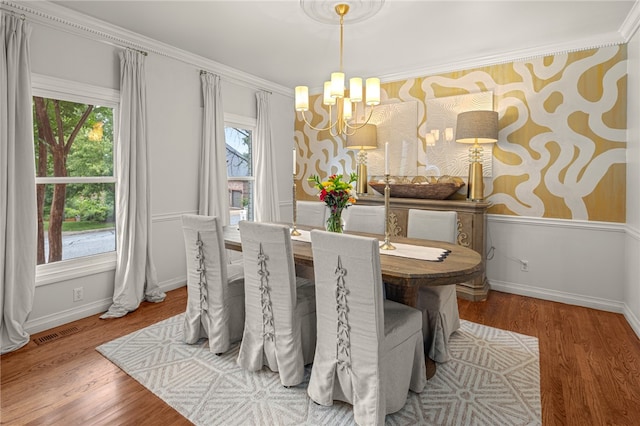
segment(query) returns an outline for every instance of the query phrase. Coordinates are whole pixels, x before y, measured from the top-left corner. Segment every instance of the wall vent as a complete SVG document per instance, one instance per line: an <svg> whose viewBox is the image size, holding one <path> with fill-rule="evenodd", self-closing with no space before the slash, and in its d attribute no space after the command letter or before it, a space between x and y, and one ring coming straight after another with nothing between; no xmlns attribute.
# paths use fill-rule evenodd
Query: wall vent
<svg viewBox="0 0 640 426"><path fill-rule="evenodd" d="M34 343L40 345L54 341L66 336L74 334L80 331L76 326L72 327L55 332L33 339Z"/></svg>

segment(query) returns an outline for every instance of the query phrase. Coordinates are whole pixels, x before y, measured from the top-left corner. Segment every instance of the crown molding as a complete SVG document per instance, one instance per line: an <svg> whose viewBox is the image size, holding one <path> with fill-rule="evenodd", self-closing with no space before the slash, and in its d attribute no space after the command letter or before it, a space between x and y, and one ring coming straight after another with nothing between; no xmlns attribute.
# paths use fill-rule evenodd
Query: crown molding
<svg viewBox="0 0 640 426"><path fill-rule="evenodd" d="M584 39L569 43L549 45L526 49L517 50L502 53L466 59L455 60L440 64L432 65L426 67L410 69L399 73L393 73L380 76L381 82L390 82L413 78L440 74L482 67L529 60L546 56L565 54L578 51L612 46L627 43L619 32L614 32L606 35L595 38Z"/></svg>
<svg viewBox="0 0 640 426"><path fill-rule="evenodd" d="M457 60L448 57L446 63L434 64L424 67L414 68L395 73L390 73L378 76L382 83L386 83L447 73L507 63L525 61L546 56L565 54L573 52L618 45L628 42L619 32L613 32L603 36L578 40L570 43L548 45L502 53ZM626 20L629 20L632 14L637 15L634 20L636 28L640 20L640 7L635 7ZM309 88L309 94L319 94L323 92L323 87ZM635 5L640 4L636 1Z"/></svg>
<svg viewBox="0 0 640 426"><path fill-rule="evenodd" d="M627 43L629 42L640 26L640 1L636 0L633 5L631 10L622 24L619 31L622 36Z"/></svg>
<svg viewBox="0 0 640 426"><path fill-rule="evenodd" d="M106 22L74 11L48 1L24 2L1 0L1 5L23 15L33 22L119 47L136 49L175 59L201 69L221 76L222 79L243 86L258 90L265 90L293 98L293 90L289 88L203 57Z"/></svg>

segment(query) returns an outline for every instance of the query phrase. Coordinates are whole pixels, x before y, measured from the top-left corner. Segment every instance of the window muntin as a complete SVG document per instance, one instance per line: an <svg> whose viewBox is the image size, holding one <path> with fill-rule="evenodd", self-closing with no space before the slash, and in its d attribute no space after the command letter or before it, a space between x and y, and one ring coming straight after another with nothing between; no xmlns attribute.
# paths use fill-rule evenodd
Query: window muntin
<svg viewBox="0 0 640 426"><path fill-rule="evenodd" d="M56 90L47 90L45 81L42 87L34 87L34 144L36 171L36 188L38 203L38 264L42 265L106 253L115 254L115 198L114 147L115 119L117 115L116 102L113 96L101 101L90 95L84 102L80 93L70 93L68 97Z"/></svg>

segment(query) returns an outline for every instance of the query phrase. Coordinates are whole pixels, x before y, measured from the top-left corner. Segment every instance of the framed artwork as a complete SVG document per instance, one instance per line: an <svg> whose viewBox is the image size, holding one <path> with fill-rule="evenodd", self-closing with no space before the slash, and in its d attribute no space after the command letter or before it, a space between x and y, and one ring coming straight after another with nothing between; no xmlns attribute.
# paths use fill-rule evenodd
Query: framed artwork
<svg viewBox="0 0 640 426"><path fill-rule="evenodd" d="M426 122L422 136L424 140L418 150L418 160L417 175L440 176L447 175L467 178L469 167L469 144L455 143L455 134L457 115L462 112L474 110L493 110L493 91L430 99L426 99ZM482 161L483 165L483 177L492 177L492 152L493 144L483 145Z"/></svg>
<svg viewBox="0 0 640 426"><path fill-rule="evenodd" d="M389 142L389 157L390 175L395 176L415 176L418 172L418 158L417 101L408 101L375 106L369 123L377 125L377 149L367 151L368 157L368 175L384 175L385 156L385 143Z"/></svg>

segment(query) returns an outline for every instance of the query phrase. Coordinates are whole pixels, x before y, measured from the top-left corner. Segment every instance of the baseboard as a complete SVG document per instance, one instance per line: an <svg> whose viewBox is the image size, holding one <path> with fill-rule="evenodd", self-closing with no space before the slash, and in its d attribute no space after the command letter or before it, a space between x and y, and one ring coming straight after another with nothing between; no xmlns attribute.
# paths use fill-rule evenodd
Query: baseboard
<svg viewBox="0 0 640 426"><path fill-rule="evenodd" d="M535 288L514 283L505 282L494 280L489 280L490 285L490 289L503 292L563 303L617 313L623 313L625 306L623 303L607 299L597 298L554 290Z"/></svg>
<svg viewBox="0 0 640 426"><path fill-rule="evenodd" d="M109 308L112 303L112 298L107 298L82 305L78 307L35 319L25 322L25 331L30 334L34 334L81 319L104 312Z"/></svg>
<svg viewBox="0 0 640 426"><path fill-rule="evenodd" d="M623 314L625 318L631 327L634 331L636 335L640 338L640 319L629 309L628 305L624 304L623 310Z"/></svg>
<svg viewBox="0 0 640 426"><path fill-rule="evenodd" d="M47 330L81 319L105 312L108 310L112 303L112 297L88 303L78 307L28 321L25 324L25 331L30 334L38 333ZM186 275L168 280L166 280L159 284L160 289L164 292L170 291L186 285Z"/></svg>
<svg viewBox="0 0 640 426"><path fill-rule="evenodd" d="M186 275L183 276L177 277L176 277L169 280L166 280L159 284L159 286L163 292L171 291L184 286L186 285Z"/></svg>

